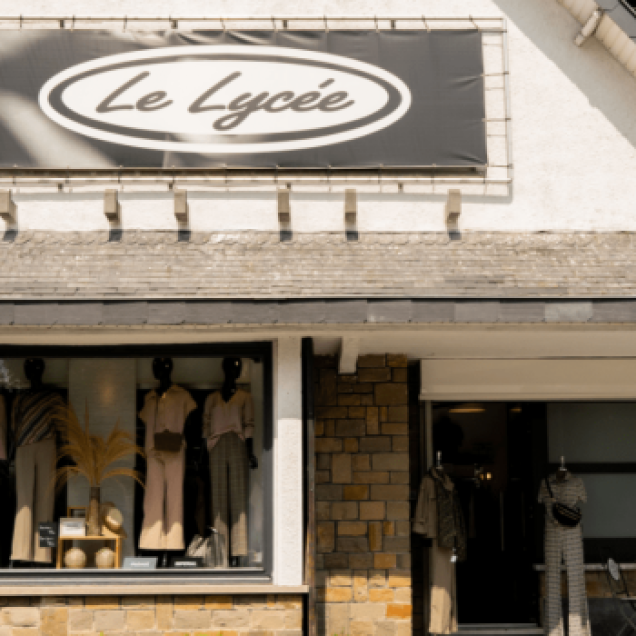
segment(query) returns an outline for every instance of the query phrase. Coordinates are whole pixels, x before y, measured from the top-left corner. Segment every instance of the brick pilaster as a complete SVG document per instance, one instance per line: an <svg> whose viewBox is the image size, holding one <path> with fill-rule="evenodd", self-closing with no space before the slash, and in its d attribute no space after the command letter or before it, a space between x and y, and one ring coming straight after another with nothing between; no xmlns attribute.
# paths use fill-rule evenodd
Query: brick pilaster
<svg viewBox="0 0 636 636"><path fill-rule="evenodd" d="M409 478L407 356L389 355L360 356L356 375L338 375L336 358L317 357L316 401L317 405L316 447L317 481L317 561L320 634L356 636L406 636L411 634L411 584Z"/></svg>

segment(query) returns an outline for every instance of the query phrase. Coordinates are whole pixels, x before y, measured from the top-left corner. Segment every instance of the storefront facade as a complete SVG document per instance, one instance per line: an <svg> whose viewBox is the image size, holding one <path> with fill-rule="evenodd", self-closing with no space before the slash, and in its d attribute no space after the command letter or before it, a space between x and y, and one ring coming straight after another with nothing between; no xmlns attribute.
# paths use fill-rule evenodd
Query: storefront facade
<svg viewBox="0 0 636 636"><path fill-rule="evenodd" d="M612 556L635 588L631 496L636 464L631 434L636 398L636 311L634 269L634 79L591 33L580 48L573 41L597 5L568 10L553 0L507 3L490 0L367 3L348 17L331 7L278 3L275 15L249 0L214 10L196 3L120 4L115 18L99 7L63 0L42 16L36 2L0 10L0 213L0 412L3 506L11 520L0 533L0 636L95 634L333 635L398 636L430 633L432 542L413 529L422 479L438 460L456 483L466 524L468 560L457 566L456 595L459 624L465 632L542 634L545 621L544 507L537 500L540 481L563 462L587 487L583 526L586 592L594 635L621 628L604 564ZM79 423L104 441L90 468L119 430L130 445L105 466L120 472L98 484L63 469L81 465L64 405L71 405ZM205 75L185 66L215 58L219 49L242 69L203 95ZM310 107L326 118L362 108L333 126L331 142L320 141L321 119L302 127ZM251 75L259 47L288 70ZM98 535L92 538L83 520L89 515L100 484ZM295 107L264 132L256 124L292 101ZM214 136L192 127L200 115L213 117ZM250 161L230 146L249 143Z"/></svg>

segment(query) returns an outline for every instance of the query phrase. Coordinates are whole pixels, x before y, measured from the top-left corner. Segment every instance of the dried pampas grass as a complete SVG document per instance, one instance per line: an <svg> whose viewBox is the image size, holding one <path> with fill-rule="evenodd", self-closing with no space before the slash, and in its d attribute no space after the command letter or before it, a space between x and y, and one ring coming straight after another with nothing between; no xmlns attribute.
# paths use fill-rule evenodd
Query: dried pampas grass
<svg viewBox="0 0 636 636"><path fill-rule="evenodd" d="M56 423L62 437L62 445L58 450L58 460L69 457L74 465L60 467L56 470L55 481L57 489L61 489L72 477L81 476L86 478L92 488L100 487L105 480L117 477L127 477L135 480L144 487L141 473L133 468L112 466L118 461L136 454L145 455L143 449L135 443L131 434L121 429L119 419L106 439L90 433L88 405L86 406L84 427L80 422L73 408L69 405L58 409L55 414Z"/></svg>

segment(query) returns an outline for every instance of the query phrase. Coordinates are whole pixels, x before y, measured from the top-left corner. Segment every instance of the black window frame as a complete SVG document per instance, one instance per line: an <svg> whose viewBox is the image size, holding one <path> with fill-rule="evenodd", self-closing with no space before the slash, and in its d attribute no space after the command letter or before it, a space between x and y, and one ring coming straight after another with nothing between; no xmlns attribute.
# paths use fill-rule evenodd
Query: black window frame
<svg viewBox="0 0 636 636"><path fill-rule="evenodd" d="M629 11L635 16L636 16L636 0L621 0L621 2L625 8Z"/></svg>
<svg viewBox="0 0 636 636"><path fill-rule="evenodd" d="M58 586L101 584L105 586L132 585L142 585L147 586L172 584L203 585L271 584L274 559L274 518L273 413L273 343L268 341L211 343L207 342L179 344L88 345L0 345L0 359L38 357L47 358L123 358L173 357L206 358L233 356L261 361L263 365L264 420L262 465L265 502L264 507L264 519L263 562L262 567L253 567L221 569L217 571L190 569L177 570L163 569L144 571L118 569L106 570L76 570L47 568L39 569L0 569L0 594L3 587Z"/></svg>

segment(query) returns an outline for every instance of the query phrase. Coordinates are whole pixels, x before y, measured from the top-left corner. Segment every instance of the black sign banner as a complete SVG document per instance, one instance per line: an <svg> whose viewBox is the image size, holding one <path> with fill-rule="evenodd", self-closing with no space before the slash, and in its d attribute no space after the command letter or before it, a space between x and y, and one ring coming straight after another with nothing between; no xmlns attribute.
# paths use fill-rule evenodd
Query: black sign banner
<svg viewBox="0 0 636 636"><path fill-rule="evenodd" d="M57 547L58 541L57 523L53 522L47 522L43 523L39 523L39 548L53 548Z"/></svg>
<svg viewBox="0 0 636 636"><path fill-rule="evenodd" d="M475 30L439 31L341 31L143 32L26 30L0 33L0 167L57 169L168 168L474 168L486 165L485 116L481 34Z"/></svg>

